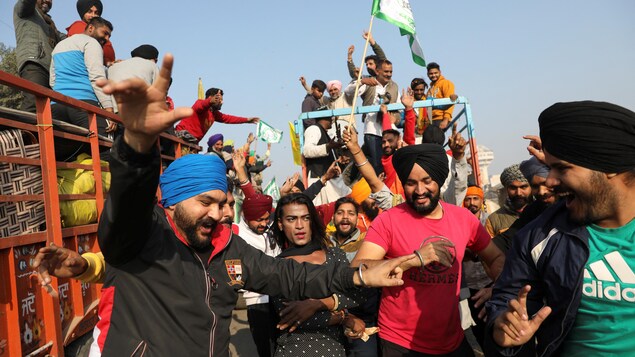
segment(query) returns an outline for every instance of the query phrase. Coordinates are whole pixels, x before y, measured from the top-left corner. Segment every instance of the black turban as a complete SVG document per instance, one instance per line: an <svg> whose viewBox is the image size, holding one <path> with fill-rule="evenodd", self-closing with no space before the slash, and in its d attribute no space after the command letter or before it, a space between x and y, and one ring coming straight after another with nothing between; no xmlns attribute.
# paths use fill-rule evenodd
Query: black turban
<svg viewBox="0 0 635 357"><path fill-rule="evenodd" d="M443 130L439 127L435 125L431 125L426 128L422 136L422 143L435 143L440 145L444 145L445 141L445 134Z"/></svg>
<svg viewBox="0 0 635 357"><path fill-rule="evenodd" d="M415 163L422 167L439 186L442 187L447 177L449 172L447 155L442 146L437 144L426 143L422 144L408 146L397 150L393 156L392 163L402 184L405 184L413 168Z"/></svg>
<svg viewBox="0 0 635 357"><path fill-rule="evenodd" d="M159 52L158 52L157 48L153 46L148 44L145 44L138 47L131 51L131 56L134 57L140 57L148 60L157 59L158 59Z"/></svg>
<svg viewBox="0 0 635 357"><path fill-rule="evenodd" d="M582 102L557 103L543 111L539 118L540 135L543 147L548 153L560 159L589 169L606 173L621 173L635 168L635 113L622 107L607 102L580 101Z"/></svg>
<svg viewBox="0 0 635 357"><path fill-rule="evenodd" d="M82 20L83 20L84 16L85 13L89 11L92 6L94 6L97 8L97 12L99 16L101 16L103 9L103 5L100 0L78 0L76 6L79 15Z"/></svg>

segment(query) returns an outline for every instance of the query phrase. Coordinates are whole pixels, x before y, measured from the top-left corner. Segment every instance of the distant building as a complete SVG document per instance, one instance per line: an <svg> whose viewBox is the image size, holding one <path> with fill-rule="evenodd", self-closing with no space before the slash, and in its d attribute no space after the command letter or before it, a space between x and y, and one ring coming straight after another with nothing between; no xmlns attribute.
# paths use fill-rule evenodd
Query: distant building
<svg viewBox="0 0 635 357"><path fill-rule="evenodd" d="M494 154L492 150L483 145L477 145L478 153L478 160L480 172L481 180L481 185L484 187L490 184L490 180L488 170L489 166L494 159Z"/></svg>

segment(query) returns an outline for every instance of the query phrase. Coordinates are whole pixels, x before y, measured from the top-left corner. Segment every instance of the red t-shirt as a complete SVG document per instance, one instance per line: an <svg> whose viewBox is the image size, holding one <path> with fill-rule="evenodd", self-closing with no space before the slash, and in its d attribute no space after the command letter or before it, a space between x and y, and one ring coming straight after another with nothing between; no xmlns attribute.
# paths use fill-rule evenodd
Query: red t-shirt
<svg viewBox="0 0 635 357"><path fill-rule="evenodd" d="M488 246L491 237L473 214L464 208L440 202L444 212L442 219L431 219L423 217L415 211L405 202L379 215L373 222L367 233L365 240L381 246L386 252L385 257L389 259L410 254L424 243L444 238L454 243L454 250L450 249L455 259L453 265L449 268L439 265L426 266L423 270L416 268L411 269L403 274L404 286L383 288L378 321L381 338L415 351L431 354L444 354L454 351L463 340L463 331L461 327L458 307L462 261L466 246L477 253Z"/></svg>

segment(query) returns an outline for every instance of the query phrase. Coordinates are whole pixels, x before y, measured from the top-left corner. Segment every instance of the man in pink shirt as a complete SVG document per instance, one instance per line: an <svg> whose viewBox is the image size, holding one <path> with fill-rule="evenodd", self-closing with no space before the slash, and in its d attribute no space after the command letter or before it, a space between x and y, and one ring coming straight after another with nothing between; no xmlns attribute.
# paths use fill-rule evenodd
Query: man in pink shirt
<svg viewBox="0 0 635 357"><path fill-rule="evenodd" d="M393 157L394 167L403 186L406 202L382 213L374 220L358 253L352 263L355 267L361 264L372 265L376 261L415 253L419 259L412 259L416 266L404 266L404 286L382 289L378 322L383 356L422 356L433 355L456 356L471 356L473 352L466 340L461 327L458 308L461 270L461 264L466 248L478 254L494 279L503 268L504 255L491 241L489 235L474 215L466 209L440 201L440 188L449 173L447 156L442 147L436 144L420 144L406 147L396 151Z"/></svg>
<svg viewBox="0 0 635 357"><path fill-rule="evenodd" d="M206 99L197 100L191 108L195 111L192 115L181 120L176 126L176 134L185 140L190 141L196 144L203 138L215 121L228 124L254 123L258 123L259 117L252 117L248 118L235 116L224 114L220 112L223 102L223 89L211 88L205 92Z"/></svg>

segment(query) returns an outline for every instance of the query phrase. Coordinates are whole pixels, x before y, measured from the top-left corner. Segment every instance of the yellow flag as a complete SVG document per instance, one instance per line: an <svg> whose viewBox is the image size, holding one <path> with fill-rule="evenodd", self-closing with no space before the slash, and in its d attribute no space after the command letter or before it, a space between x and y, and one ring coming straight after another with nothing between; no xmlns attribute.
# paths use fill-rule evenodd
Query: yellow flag
<svg viewBox="0 0 635 357"><path fill-rule="evenodd" d="M203 85L202 79L199 76L198 87L198 99L205 99Z"/></svg>
<svg viewBox="0 0 635 357"><path fill-rule="evenodd" d="M295 131L295 130L294 126L292 122L289 122L289 128L290 128L289 132L291 137L291 141L293 156L294 164L300 166L302 166L302 162L301 155L299 139Z"/></svg>

